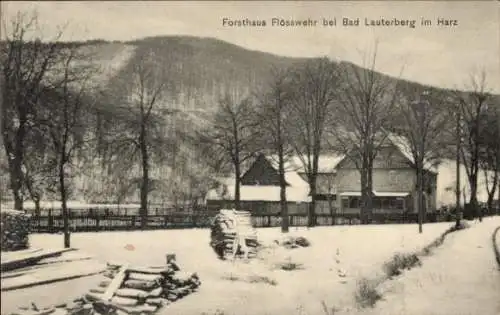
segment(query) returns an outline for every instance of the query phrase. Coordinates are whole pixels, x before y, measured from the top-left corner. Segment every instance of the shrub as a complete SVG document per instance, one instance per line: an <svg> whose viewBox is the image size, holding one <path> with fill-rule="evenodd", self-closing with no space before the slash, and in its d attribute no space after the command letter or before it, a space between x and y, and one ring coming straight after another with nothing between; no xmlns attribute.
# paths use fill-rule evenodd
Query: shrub
<svg viewBox="0 0 500 315"><path fill-rule="evenodd" d="M325 315L335 315L339 309L335 307L328 307L324 301L322 301L322 308Z"/></svg>
<svg viewBox="0 0 500 315"><path fill-rule="evenodd" d="M382 298L382 295L376 290L377 282L373 280L369 280L365 278L361 278L363 279L358 280L356 284L355 299L357 305L363 308L368 307L373 307L376 303L378 301Z"/></svg>
<svg viewBox="0 0 500 315"><path fill-rule="evenodd" d="M299 269L303 269L303 265L299 263L296 263L292 261L291 257L288 257L285 262L281 262L276 264L276 268L287 271L290 271Z"/></svg>
<svg viewBox="0 0 500 315"><path fill-rule="evenodd" d="M462 230L470 227L470 225L467 221L463 220L461 220L458 226L454 225L450 228L449 232L452 232Z"/></svg>
<svg viewBox="0 0 500 315"><path fill-rule="evenodd" d="M278 284L277 281L266 276L253 275L246 277L240 277L232 273L231 274L222 276L222 279L232 281L241 281L251 283L263 283L275 286Z"/></svg>
<svg viewBox="0 0 500 315"><path fill-rule="evenodd" d="M304 237L300 236L296 238L295 241L296 244L302 247L309 247L311 245L309 240Z"/></svg>
<svg viewBox="0 0 500 315"><path fill-rule="evenodd" d="M237 281L241 278L236 275L232 273L228 274L230 275L226 275L222 276L222 279L227 280L233 281Z"/></svg>
<svg viewBox="0 0 500 315"><path fill-rule="evenodd" d="M301 264L289 261L287 262L279 263L278 266L278 268L286 271L292 271L294 270L303 269L303 265Z"/></svg>
<svg viewBox="0 0 500 315"><path fill-rule="evenodd" d="M421 262L416 254L402 254L398 253L393 256L393 258L384 264L383 268L388 277L396 276L401 274L401 271L406 269L408 270L416 266L420 266Z"/></svg>
<svg viewBox="0 0 500 315"><path fill-rule="evenodd" d="M250 276L249 278L249 282L252 283L263 283L275 286L277 285L277 281L266 276Z"/></svg>
<svg viewBox="0 0 500 315"><path fill-rule="evenodd" d="M25 249L29 248L30 216L20 211L10 210L3 210L0 212L1 232L2 230L1 249L3 251L12 251Z"/></svg>

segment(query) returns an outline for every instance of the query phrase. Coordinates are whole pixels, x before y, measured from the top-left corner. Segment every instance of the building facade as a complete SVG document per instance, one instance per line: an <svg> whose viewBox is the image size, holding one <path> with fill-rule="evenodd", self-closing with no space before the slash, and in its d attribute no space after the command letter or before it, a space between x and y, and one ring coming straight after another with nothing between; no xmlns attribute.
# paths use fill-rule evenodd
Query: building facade
<svg viewBox="0 0 500 315"><path fill-rule="evenodd" d="M312 197L316 200L315 214L347 215L360 214L361 185L360 180L360 174L353 160L342 155L329 154L320 156L315 196L310 196L306 173L299 158L295 157L286 163L287 199L290 214L306 214L308 205ZM417 213L416 183L416 171L408 150L397 141L402 138L394 138L382 147L374 161L373 170L372 213L391 214L413 214ZM273 157L260 155L242 177L240 190L241 202L241 207L256 213L275 214L279 213L279 204L280 198L278 168ZM424 206L427 213L435 211L436 207L436 196L437 170L427 165L424 171ZM229 191L234 190L234 186L227 186L228 192L225 197L214 191L210 192L207 198L207 204L212 207L231 206L234 194Z"/></svg>

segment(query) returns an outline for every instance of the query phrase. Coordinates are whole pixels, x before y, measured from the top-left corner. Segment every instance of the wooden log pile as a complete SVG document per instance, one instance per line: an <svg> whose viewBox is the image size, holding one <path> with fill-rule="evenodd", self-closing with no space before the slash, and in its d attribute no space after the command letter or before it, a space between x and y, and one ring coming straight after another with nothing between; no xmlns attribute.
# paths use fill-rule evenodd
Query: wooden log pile
<svg viewBox="0 0 500 315"><path fill-rule="evenodd" d="M229 257L233 257L244 254L248 257L255 257L256 255L259 244L257 236L257 232L252 226L251 217L251 213L247 211L226 210L222 209L215 217L211 226L211 238L210 245L221 260Z"/></svg>
<svg viewBox="0 0 500 315"><path fill-rule="evenodd" d="M89 290L86 294L69 302L42 309L34 307L21 307L17 313L11 314L28 315L121 315L130 314L134 315L155 313L163 307L196 291L201 284L198 274L181 271L174 259L170 259L166 266L152 267L135 267L127 265L108 264L108 268L104 273L104 278L98 286Z"/></svg>
<svg viewBox="0 0 500 315"><path fill-rule="evenodd" d="M29 246L30 220L30 216L21 211L11 210L4 210L2 209L0 213L0 229L2 234L1 243L1 251L13 251L27 249Z"/></svg>

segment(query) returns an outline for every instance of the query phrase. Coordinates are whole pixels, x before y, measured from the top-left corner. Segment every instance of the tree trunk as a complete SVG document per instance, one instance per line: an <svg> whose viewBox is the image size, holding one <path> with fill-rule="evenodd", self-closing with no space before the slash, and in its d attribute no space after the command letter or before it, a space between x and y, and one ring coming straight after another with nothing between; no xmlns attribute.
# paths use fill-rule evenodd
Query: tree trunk
<svg viewBox="0 0 500 315"><path fill-rule="evenodd" d="M360 206L359 204L360 210L360 219L362 224L366 224L367 210L367 181L367 174L368 170L367 169L363 167L360 171L360 177L361 193Z"/></svg>
<svg viewBox="0 0 500 315"><path fill-rule="evenodd" d="M373 170L368 159L369 158L363 158L362 168L360 172L361 178L360 180L361 184L361 196L360 217L362 224L368 224L370 220L371 216L372 208L372 194L373 188L372 190L373 185L372 174Z"/></svg>
<svg viewBox="0 0 500 315"><path fill-rule="evenodd" d="M235 166L235 188L234 201L234 205L236 210L241 210L241 203L240 199L241 199L240 193L241 175L241 171L240 167L239 162L236 162L234 166Z"/></svg>
<svg viewBox="0 0 500 315"><path fill-rule="evenodd" d="M40 217L41 213L40 200L39 198L35 198L33 199L35 206L35 215L36 217Z"/></svg>
<svg viewBox="0 0 500 315"><path fill-rule="evenodd" d="M497 192L497 205L496 203L497 210L497 214L499 214L500 216L500 187L498 187ZM499 176L500 178L500 175Z"/></svg>
<svg viewBox="0 0 500 315"><path fill-rule="evenodd" d="M480 223L482 220L482 212L479 208L477 197L477 171L473 171L471 175L470 182L470 186L471 192L469 205L479 219Z"/></svg>
<svg viewBox="0 0 500 315"><path fill-rule="evenodd" d="M286 185L284 165L284 159L282 149L279 149L279 167L280 189L280 209L282 221L281 222L281 233L289 233L289 220L287 203L286 194Z"/></svg>
<svg viewBox="0 0 500 315"><path fill-rule="evenodd" d="M495 193L497 188L498 180L498 172L495 172L493 176L493 181L492 186L490 190L488 190L488 194L487 205L488 211L491 215L492 214L494 213L493 204ZM485 174L486 178L488 176L487 172L484 173L487 173Z"/></svg>
<svg viewBox="0 0 500 315"><path fill-rule="evenodd" d="M24 156L24 140L26 132L26 123L27 119L25 111L19 113L19 126L17 131L10 131L14 133L14 137L13 144L8 137L9 130L4 126L5 129L2 129L4 138L4 145L9 167L11 187L14 199L14 209L21 211L23 210L23 198L22 193L23 173L22 168Z"/></svg>
<svg viewBox="0 0 500 315"><path fill-rule="evenodd" d="M64 163L65 162L60 162L59 169L59 186L61 202L62 211L63 217L64 239L64 248L70 248L70 242L69 219L69 211L67 207L67 193L65 184ZM64 161L64 157L60 160Z"/></svg>
<svg viewBox="0 0 500 315"><path fill-rule="evenodd" d="M314 227L316 224L315 212L316 204L316 184L315 177L312 177L309 183L311 201L308 208L308 227Z"/></svg>
<svg viewBox="0 0 500 315"><path fill-rule="evenodd" d="M22 170L21 163L18 157L16 155L13 159L9 158L10 154L6 147L7 158L10 172L10 187L13 195L14 201L14 209L21 211L23 210L22 183L23 174ZM4 146L7 147L7 145Z"/></svg>
<svg viewBox="0 0 500 315"><path fill-rule="evenodd" d="M146 127L144 121L141 127L140 141L140 145L142 162L142 179L140 193L140 208L141 226L142 231L147 228L148 204L149 182L149 159L146 140Z"/></svg>
<svg viewBox="0 0 500 315"><path fill-rule="evenodd" d="M417 203L418 219L419 233L423 233L423 219L424 215L423 210L423 171L421 165L423 164L420 164L417 168Z"/></svg>
<svg viewBox="0 0 500 315"><path fill-rule="evenodd" d="M329 211L333 221L332 224L333 225L335 224L335 220L334 215L335 217L336 213L335 209L333 205L333 199L331 194L329 193L327 200L328 201Z"/></svg>
<svg viewBox="0 0 500 315"><path fill-rule="evenodd" d="M366 224L367 224L371 223L373 215L373 197L372 199L373 191L373 168L372 161L369 161L369 165L367 175L367 191L366 198L367 196L366 203Z"/></svg>

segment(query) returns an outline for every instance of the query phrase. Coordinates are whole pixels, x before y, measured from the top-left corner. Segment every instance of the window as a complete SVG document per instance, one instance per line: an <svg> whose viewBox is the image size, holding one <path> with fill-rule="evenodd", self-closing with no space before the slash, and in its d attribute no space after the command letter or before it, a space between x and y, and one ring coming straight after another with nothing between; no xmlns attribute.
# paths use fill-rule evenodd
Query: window
<svg viewBox="0 0 500 315"><path fill-rule="evenodd" d="M388 172L389 178L389 179L392 183L393 182L397 181L397 171L393 170L391 170Z"/></svg>
<svg viewBox="0 0 500 315"><path fill-rule="evenodd" d="M402 210L404 207L404 203L402 199L396 198L398 199L392 199L391 202L391 208L394 209Z"/></svg>
<svg viewBox="0 0 500 315"><path fill-rule="evenodd" d="M328 201L335 201L336 199L336 195L322 194L318 194L315 196L315 200Z"/></svg>
<svg viewBox="0 0 500 315"><path fill-rule="evenodd" d="M349 208L349 198L345 197L343 198L342 199L342 208Z"/></svg>
<svg viewBox="0 0 500 315"><path fill-rule="evenodd" d="M387 198L381 198L381 208L385 208L386 209L390 207L390 200Z"/></svg>
<svg viewBox="0 0 500 315"><path fill-rule="evenodd" d="M351 197L350 200L349 204L349 208L359 208L359 198L357 197Z"/></svg>

